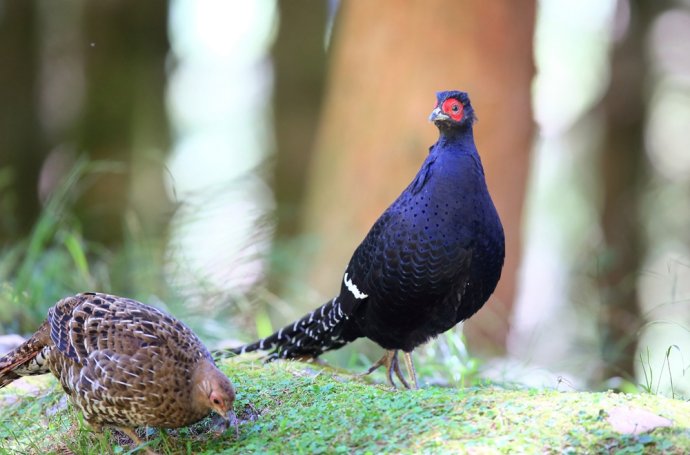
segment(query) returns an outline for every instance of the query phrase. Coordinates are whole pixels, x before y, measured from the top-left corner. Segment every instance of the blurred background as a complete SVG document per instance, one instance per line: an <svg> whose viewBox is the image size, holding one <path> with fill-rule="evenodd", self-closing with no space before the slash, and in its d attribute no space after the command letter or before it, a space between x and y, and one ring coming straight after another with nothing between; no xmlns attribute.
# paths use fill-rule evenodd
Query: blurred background
<svg viewBox="0 0 690 455"><path fill-rule="evenodd" d="M689 0L395 1L278 0L236 1L150 0L52 1L0 0L0 334L31 334L57 299L79 291L96 290L125 295L166 309L189 323L212 346L250 341L288 323L335 295L349 257L378 216L411 180L438 133L427 120L438 90L468 90L480 120L474 130L490 188L506 229L507 259L500 286L488 304L471 320L415 351L423 383L466 384L489 379L571 390L596 389L640 390L690 397L690 7ZM325 357L331 364L361 370L381 352L372 342L361 341Z"/></svg>

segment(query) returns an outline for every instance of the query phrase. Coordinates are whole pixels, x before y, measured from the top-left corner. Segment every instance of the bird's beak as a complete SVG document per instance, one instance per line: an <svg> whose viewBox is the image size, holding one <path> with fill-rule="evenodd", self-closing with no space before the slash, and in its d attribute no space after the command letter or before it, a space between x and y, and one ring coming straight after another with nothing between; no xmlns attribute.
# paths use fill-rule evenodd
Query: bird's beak
<svg viewBox="0 0 690 455"><path fill-rule="evenodd" d="M239 422L234 411L231 409L226 412L220 412L217 409L216 412L220 418L216 417L214 425L214 432L217 434L221 434L228 430L230 427L234 427L235 431L236 437L239 436L239 427L238 429Z"/></svg>
<svg viewBox="0 0 690 455"><path fill-rule="evenodd" d="M435 123L441 121L446 121L450 119L450 117L444 113L442 112L440 107L436 107L431 113L429 117L429 121Z"/></svg>

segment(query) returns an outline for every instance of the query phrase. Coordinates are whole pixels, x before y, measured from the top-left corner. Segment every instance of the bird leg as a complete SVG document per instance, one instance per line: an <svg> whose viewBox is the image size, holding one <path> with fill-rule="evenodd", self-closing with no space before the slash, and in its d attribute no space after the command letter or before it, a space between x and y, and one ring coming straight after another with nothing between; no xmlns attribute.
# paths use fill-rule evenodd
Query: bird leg
<svg viewBox="0 0 690 455"><path fill-rule="evenodd" d="M409 389L410 387L401 372L397 355L398 350L387 350L381 358L376 362L365 372L361 375L367 375L378 369L380 367L385 365L387 373L387 381L393 388L397 388L393 380L393 373L394 371L397 377L405 388Z"/></svg>
<svg viewBox="0 0 690 455"><path fill-rule="evenodd" d="M411 352L404 352L403 356L408 374L411 381L413 383L414 389L419 389L416 373L412 359Z"/></svg>
<svg viewBox="0 0 690 455"><path fill-rule="evenodd" d="M388 366L388 370L387 374L388 378L388 382L395 388L395 384L393 383L392 372L391 370L393 370L403 386L407 389L411 389L408 383L405 379L401 371L399 362L397 354L397 350L393 352L393 357L391 363L392 364Z"/></svg>
<svg viewBox="0 0 690 455"><path fill-rule="evenodd" d="M119 430L130 438L137 447L142 446L144 443L139 437L133 429L125 427L118 427L118 431ZM147 455L158 455L156 452L146 447L143 448Z"/></svg>

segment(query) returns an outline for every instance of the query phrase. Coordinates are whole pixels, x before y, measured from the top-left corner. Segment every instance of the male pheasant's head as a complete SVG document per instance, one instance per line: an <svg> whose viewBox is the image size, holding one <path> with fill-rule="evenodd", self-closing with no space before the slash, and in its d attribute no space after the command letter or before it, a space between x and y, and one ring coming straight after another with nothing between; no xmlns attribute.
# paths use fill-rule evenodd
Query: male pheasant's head
<svg viewBox="0 0 690 455"><path fill-rule="evenodd" d="M194 406L208 413L214 411L229 423L237 427L237 421L233 409L235 398L235 391L233 386L229 379L218 369L212 361L204 359L197 367L192 378L193 394Z"/></svg>
<svg viewBox="0 0 690 455"><path fill-rule="evenodd" d="M470 127L476 118L467 93L458 91L445 91L436 93L437 99L435 107L428 120L432 122L442 131L457 130Z"/></svg>

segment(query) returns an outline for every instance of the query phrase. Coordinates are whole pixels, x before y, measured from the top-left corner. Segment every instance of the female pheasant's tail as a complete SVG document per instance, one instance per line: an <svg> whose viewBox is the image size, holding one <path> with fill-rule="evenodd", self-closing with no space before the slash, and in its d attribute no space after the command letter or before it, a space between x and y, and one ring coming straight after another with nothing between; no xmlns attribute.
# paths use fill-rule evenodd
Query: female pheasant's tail
<svg viewBox="0 0 690 455"><path fill-rule="evenodd" d="M284 359L307 359L317 357L326 351L339 348L361 336L356 328L348 322L348 317L342 310L338 296L292 324L286 326L269 336L254 343L231 349L217 350L212 353L217 360L254 351L269 351L266 360L271 361L279 358Z"/></svg>
<svg viewBox="0 0 690 455"><path fill-rule="evenodd" d="M47 330L45 323L39 330L39 331L22 344L0 358L0 388L4 387L15 380L23 376L44 374L50 372L46 360L47 355L50 349L46 344Z"/></svg>

